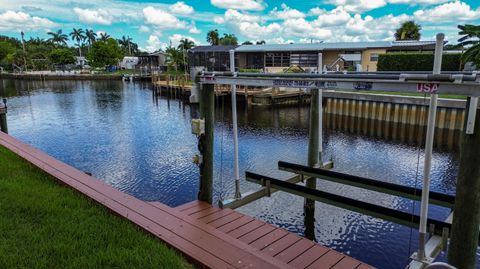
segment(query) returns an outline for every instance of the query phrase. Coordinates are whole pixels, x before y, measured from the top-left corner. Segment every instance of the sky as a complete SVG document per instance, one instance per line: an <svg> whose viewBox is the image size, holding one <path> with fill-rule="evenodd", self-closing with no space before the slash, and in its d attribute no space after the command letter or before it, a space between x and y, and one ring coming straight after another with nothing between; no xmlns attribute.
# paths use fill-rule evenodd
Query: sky
<svg viewBox="0 0 480 269"><path fill-rule="evenodd" d="M269 44L277 43L344 42L392 40L395 29L404 21L414 20L422 26L422 40L433 40L437 32L444 32L449 43L456 43L458 36L457 24L473 24L480 25L480 0L451 1L447 0L321 0L313 1L285 0L281 1L265 0L134 0L0 0L0 35L19 37L22 30L26 37L37 37L48 38L47 32L62 29L64 33L70 33L72 28L93 29L96 33L106 32L114 37L130 36L144 50L152 52L172 44L176 46L181 38L189 38L198 45L206 44L206 34L209 30L218 29L220 33L233 33L238 37L240 42L265 40Z"/></svg>

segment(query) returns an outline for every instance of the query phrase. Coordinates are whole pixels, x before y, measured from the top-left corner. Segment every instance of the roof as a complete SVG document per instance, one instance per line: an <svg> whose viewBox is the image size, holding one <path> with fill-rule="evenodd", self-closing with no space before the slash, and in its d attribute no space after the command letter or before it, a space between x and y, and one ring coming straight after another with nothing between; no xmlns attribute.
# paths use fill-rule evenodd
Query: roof
<svg viewBox="0 0 480 269"><path fill-rule="evenodd" d="M375 41L373 42L344 42L322 43L308 43L286 44L276 44L254 45L243 45L237 48L236 47L236 52L255 52L278 51L313 51L336 50L353 50L373 48L396 48L396 49L408 47L429 46L435 46L435 41Z"/></svg>
<svg viewBox="0 0 480 269"><path fill-rule="evenodd" d="M236 45L227 45L223 46L219 45L220 46L197 46L189 50L191 52L229 52L230 50L234 50L238 47L240 46Z"/></svg>

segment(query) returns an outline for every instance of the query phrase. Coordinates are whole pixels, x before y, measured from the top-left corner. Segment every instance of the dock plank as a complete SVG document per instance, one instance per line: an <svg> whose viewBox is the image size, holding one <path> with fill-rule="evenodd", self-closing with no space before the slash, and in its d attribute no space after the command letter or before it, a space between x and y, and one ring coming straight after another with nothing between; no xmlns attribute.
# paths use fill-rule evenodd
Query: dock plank
<svg viewBox="0 0 480 269"><path fill-rule="evenodd" d="M338 269L373 268L354 259L314 243L282 229L229 209L222 209L200 201L194 201L172 208L158 202L145 202L119 191L113 187L85 173L7 135L0 132L0 144L8 148L37 167L56 178L58 182L74 189L109 209L116 214L127 219L157 237L171 247L182 253L189 259L202 267L215 268L304 268L308 266L312 268L334 268Z"/></svg>

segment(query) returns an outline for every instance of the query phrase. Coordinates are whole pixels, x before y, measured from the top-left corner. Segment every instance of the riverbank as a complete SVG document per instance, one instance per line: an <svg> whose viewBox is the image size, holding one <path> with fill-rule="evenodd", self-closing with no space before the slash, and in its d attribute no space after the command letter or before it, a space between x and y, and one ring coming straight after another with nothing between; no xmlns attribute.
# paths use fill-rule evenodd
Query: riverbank
<svg viewBox="0 0 480 269"><path fill-rule="evenodd" d="M0 228L2 232L2 240L0 240L0 268L193 268L187 262L174 251L166 247L163 243L147 234L129 222L114 215L108 210L70 189L60 185L52 178L26 162L17 155L0 146L0 215Z"/></svg>
<svg viewBox="0 0 480 269"><path fill-rule="evenodd" d="M0 79L7 79L30 80L122 80L123 75L118 73L108 74L86 74L64 73L27 73L23 74L19 73L0 73Z"/></svg>

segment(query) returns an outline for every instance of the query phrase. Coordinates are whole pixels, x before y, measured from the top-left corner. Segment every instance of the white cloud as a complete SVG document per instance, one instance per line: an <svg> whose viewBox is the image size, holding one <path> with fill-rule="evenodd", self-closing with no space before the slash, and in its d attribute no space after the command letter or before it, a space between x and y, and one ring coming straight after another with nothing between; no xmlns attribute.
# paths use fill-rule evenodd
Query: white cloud
<svg viewBox="0 0 480 269"><path fill-rule="evenodd" d="M95 10L78 8L79 7L75 7L73 10L76 15L77 15L79 20L84 23L93 24L109 25L112 24L113 18L108 12L102 9Z"/></svg>
<svg viewBox="0 0 480 269"><path fill-rule="evenodd" d="M285 4L283 2L282 6L281 4L282 10L278 10L278 9L276 6L270 13L270 15L274 17L274 19L284 19L282 20L289 19L304 18L306 15L298 10L297 9L293 9L289 7Z"/></svg>
<svg viewBox="0 0 480 269"><path fill-rule="evenodd" d="M293 19L285 20L282 25L283 31L287 36L292 36L306 38L319 39L323 40L332 37L332 32L330 29L326 29L313 26L312 23L302 18L297 19Z"/></svg>
<svg viewBox="0 0 480 269"><path fill-rule="evenodd" d="M145 18L145 22L154 26L158 29L187 29L187 23L178 19L178 18L171 14L163 10L155 8L151 6L149 6L143 9L143 13Z"/></svg>
<svg viewBox="0 0 480 269"><path fill-rule="evenodd" d="M139 28L139 32L143 33L147 33L151 31L149 27L144 25L141 25Z"/></svg>
<svg viewBox="0 0 480 269"><path fill-rule="evenodd" d="M225 19L224 18L219 16L215 16L214 18L214 22L217 24L223 24L225 23Z"/></svg>
<svg viewBox="0 0 480 269"><path fill-rule="evenodd" d="M170 11L176 14L183 15L188 15L193 13L194 11L193 7L186 4L182 1L174 4L169 7Z"/></svg>
<svg viewBox="0 0 480 269"><path fill-rule="evenodd" d="M475 20L480 18L480 8L473 10L469 5L464 2L459 1L455 1L436 6L430 9L420 10L414 11L414 18L420 21L431 22L438 22L453 21L451 22L464 21Z"/></svg>
<svg viewBox="0 0 480 269"><path fill-rule="evenodd" d="M189 30L189 33L194 34L198 34L202 32L193 24L192 25Z"/></svg>
<svg viewBox="0 0 480 269"><path fill-rule="evenodd" d="M343 7L338 7L330 11L320 10L310 10L311 14L318 14L318 15L317 19L313 22L315 26L320 27L327 26L342 25L349 21L351 19L351 15L347 12L345 11Z"/></svg>
<svg viewBox="0 0 480 269"><path fill-rule="evenodd" d="M438 4L450 1L448 0L388 0L389 3L396 4L408 4L413 5L424 4L431 5Z"/></svg>
<svg viewBox="0 0 480 269"><path fill-rule="evenodd" d="M177 47L179 45L180 41L181 40L186 38L187 39L194 42L196 46L197 45L201 45L199 44L201 43L194 38L190 36L186 36L178 34L175 34L171 36L170 35L169 39L172 45L172 46Z"/></svg>
<svg viewBox="0 0 480 269"><path fill-rule="evenodd" d="M225 9L230 9L249 10L261 10L265 9L265 5L262 0L211 0L211 4L217 7Z"/></svg>
<svg viewBox="0 0 480 269"><path fill-rule="evenodd" d="M360 13L371 10L379 8L384 6L388 3L384 0L328 0L327 3L338 6L342 6L345 10L349 12Z"/></svg>
<svg viewBox="0 0 480 269"><path fill-rule="evenodd" d="M8 32L9 31L13 32L26 31L49 30L52 28L57 26L57 24L53 22L48 19L35 16L31 16L30 14L22 12L6 11L0 15L0 31Z"/></svg>
<svg viewBox="0 0 480 269"><path fill-rule="evenodd" d="M149 52L154 52L159 50L160 49L164 49L166 46L166 44L161 42L158 36L154 35L150 35L147 41L146 42L147 46L146 44L145 50Z"/></svg>

